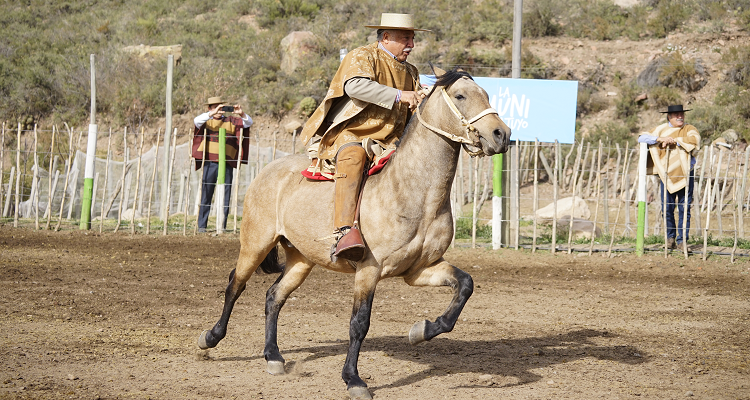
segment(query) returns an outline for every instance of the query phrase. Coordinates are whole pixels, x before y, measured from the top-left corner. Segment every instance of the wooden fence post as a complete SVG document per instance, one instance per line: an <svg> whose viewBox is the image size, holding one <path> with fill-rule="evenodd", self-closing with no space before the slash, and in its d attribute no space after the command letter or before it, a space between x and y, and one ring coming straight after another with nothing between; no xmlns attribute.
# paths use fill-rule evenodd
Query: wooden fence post
<svg viewBox="0 0 750 400"><path fill-rule="evenodd" d="M55 228L55 231L58 231L61 225L62 218L65 200L67 192L69 177L72 165L72 161L73 145L72 139L73 135L72 131L68 125L64 123L69 134L69 155L67 164L68 166L65 179L64 189L62 195L58 221Z"/></svg>
<svg viewBox="0 0 750 400"><path fill-rule="evenodd" d="M48 170L48 203L46 208L44 217L47 219L45 227L45 230L49 230L51 222L51 212L54 195L54 192L52 186L52 180L54 160L54 147L56 128L53 124L52 131L51 143L50 152L50 160ZM0 174L0 193L1 191L2 183L1 171ZM0 172L2 168L2 162L0 162Z"/></svg>
<svg viewBox="0 0 750 400"><path fill-rule="evenodd" d="M150 187L147 208L146 234L147 236L150 232L151 214L154 187L154 183L156 179L156 174L158 162L159 145L160 135L160 129L158 129L156 139L154 161ZM165 132L165 141L166 139L166 130Z"/></svg>
<svg viewBox="0 0 750 400"><path fill-rule="evenodd" d="M141 167L143 154L144 134L144 129L145 128L141 127L141 135L139 147L138 159L136 177L136 185L133 204L130 223L131 227L131 235L135 235L135 216L137 209L138 198L140 185Z"/></svg>
<svg viewBox="0 0 750 400"><path fill-rule="evenodd" d="M117 223L114 230L115 234L119 229L122 217L123 199L125 197L125 178L128 171L127 165L128 159L127 136L127 125L124 129L123 138L123 164L121 178L120 182L121 188L121 193L118 211ZM125 203L125 206L127 206L127 199L124 199Z"/></svg>
<svg viewBox="0 0 750 400"><path fill-rule="evenodd" d="M551 252L553 255L556 251L557 227L558 222L557 219L557 210L559 178L560 154L560 145L557 139L555 139L555 166L553 180L553 214L552 229L551 248Z"/></svg>
<svg viewBox="0 0 750 400"><path fill-rule="evenodd" d="M176 146L177 128L174 128L172 138L171 148L173 149L170 154L169 167L167 177L167 188L166 205L161 209L165 211L163 218L164 223L163 228L163 235L166 236L168 228L168 221L170 210L171 202L172 180L173 170L176 150L175 152L174 150ZM166 129L165 132L165 145L168 139Z"/></svg>
<svg viewBox="0 0 750 400"><path fill-rule="evenodd" d="M603 148L601 138L599 141L597 154L598 154L597 162L595 190L596 196L595 208L595 212L592 226L590 247L589 250L590 257L593 253L593 248L596 235L596 225L598 217L599 201L600 197L601 177L601 166L602 152ZM592 160L592 174L594 173L593 168L593 157Z"/></svg>
<svg viewBox="0 0 750 400"><path fill-rule="evenodd" d="M105 166L104 184L103 187L102 200L100 212L100 216L99 233L102 233L103 229L103 222L106 217L104 213L104 209L107 190L109 166L111 157L111 145L112 129L110 126L109 131L107 146L107 154Z"/></svg>
<svg viewBox="0 0 750 400"><path fill-rule="evenodd" d="M739 236L745 239L744 220L744 214L746 182L748 170L748 163L750 156L750 147L745 148L745 154L743 166L742 181L738 198L737 203L739 206L738 214Z"/></svg>
<svg viewBox="0 0 750 400"><path fill-rule="evenodd" d="M39 179L39 175L38 150L38 138L37 123L34 126L34 140L33 145L34 167L32 182L32 194L31 198L32 202L31 204L34 208L35 220L35 230L39 230L39 185L40 187Z"/></svg>
<svg viewBox="0 0 750 400"><path fill-rule="evenodd" d="M19 211L20 201L20 196L21 174L20 162L21 146L21 123L18 123L17 136L16 173L15 200L14 221L13 225L16 229L18 226Z"/></svg>
<svg viewBox="0 0 750 400"><path fill-rule="evenodd" d="M534 151L534 179L533 186L534 184L533 195L533 201L532 205L533 209L533 216L532 214L533 222L532 249L532 253L535 253L536 249L537 237L537 221L536 214L538 207L538 171L539 149L539 143L538 138L535 138Z"/></svg>

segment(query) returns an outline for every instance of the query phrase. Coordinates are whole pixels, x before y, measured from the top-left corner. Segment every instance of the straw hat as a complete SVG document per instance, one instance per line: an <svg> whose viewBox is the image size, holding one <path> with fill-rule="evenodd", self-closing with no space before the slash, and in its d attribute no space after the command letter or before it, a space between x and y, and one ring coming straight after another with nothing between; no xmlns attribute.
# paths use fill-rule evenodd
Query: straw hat
<svg viewBox="0 0 750 400"><path fill-rule="evenodd" d="M204 105L222 104L224 102L221 96L217 96L213 97L210 97Z"/></svg>
<svg viewBox="0 0 750 400"><path fill-rule="evenodd" d="M382 13L380 25L366 25L367 28L380 29L395 29L400 30L423 31L428 31L430 30L416 28L414 27L413 16L412 14L384 13Z"/></svg>

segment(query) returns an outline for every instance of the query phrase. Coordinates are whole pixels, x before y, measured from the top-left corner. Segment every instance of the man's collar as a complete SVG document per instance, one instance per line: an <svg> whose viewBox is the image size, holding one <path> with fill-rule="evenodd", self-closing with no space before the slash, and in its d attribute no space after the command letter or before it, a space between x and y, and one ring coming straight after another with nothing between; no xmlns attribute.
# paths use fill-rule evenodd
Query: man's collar
<svg viewBox="0 0 750 400"><path fill-rule="evenodd" d="M378 42L378 47L384 51L395 60L400 63L404 65L405 61L403 62L399 61L396 57L395 55L394 55L389 51L382 45L382 42Z"/></svg>

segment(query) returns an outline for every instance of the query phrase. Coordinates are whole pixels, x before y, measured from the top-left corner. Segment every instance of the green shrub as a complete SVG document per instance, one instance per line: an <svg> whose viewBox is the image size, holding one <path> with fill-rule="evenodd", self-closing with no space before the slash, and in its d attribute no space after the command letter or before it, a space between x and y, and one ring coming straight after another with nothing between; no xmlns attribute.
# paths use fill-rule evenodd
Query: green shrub
<svg viewBox="0 0 750 400"><path fill-rule="evenodd" d="M597 124L590 130L588 135L584 138L577 134L576 141L585 141L597 144L600 139L610 147L617 143L624 147L626 143L630 143L631 148L635 145L636 139L627 126L621 122L614 121L610 121L601 125Z"/></svg>
<svg viewBox="0 0 750 400"><path fill-rule="evenodd" d="M607 99L596 94L596 90L583 86L578 90L577 103L577 117L580 117L589 114L600 112L608 107L608 103Z"/></svg>
<svg viewBox="0 0 750 400"><path fill-rule="evenodd" d="M456 239L471 239L472 235L472 218L458 218L456 226ZM487 224L478 219L476 229L476 237L484 239L492 239L492 226Z"/></svg>
<svg viewBox="0 0 750 400"><path fill-rule="evenodd" d="M648 21L647 28L657 37L665 37L671 32L679 27L689 19L692 7L684 0L662 0L658 3L656 16Z"/></svg>
<svg viewBox="0 0 750 400"><path fill-rule="evenodd" d="M532 3L527 12L523 14L523 20L522 25L524 36L532 37L555 36L562 34L562 27L556 19L560 11L557 6L559 3L552 0L537 0Z"/></svg>
<svg viewBox="0 0 750 400"><path fill-rule="evenodd" d="M728 80L746 88L750 88L750 45L744 45L746 46L731 47L722 54L722 62L728 65L728 72L727 76Z"/></svg>
<svg viewBox="0 0 750 400"><path fill-rule="evenodd" d="M317 106L317 102L311 97L304 97L300 102L300 107L299 105L300 112L304 117L308 117L316 110Z"/></svg>
<svg viewBox="0 0 750 400"><path fill-rule="evenodd" d="M671 88L661 86L657 86L649 90L649 105L658 109L665 109L668 105L682 104L682 94L678 90Z"/></svg>
<svg viewBox="0 0 750 400"><path fill-rule="evenodd" d="M620 92L615 102L616 110L616 116L624 122L630 132L636 132L638 129L638 114L640 110L640 105L635 99L643 90L633 82L628 84L621 84L619 88Z"/></svg>
<svg viewBox="0 0 750 400"><path fill-rule="evenodd" d="M704 106L697 106L691 112L686 115L687 123L694 125L700 133L702 138L712 140L718 138L726 129L734 129L742 138L749 139L747 123L738 113L735 107L723 105L712 104Z"/></svg>
<svg viewBox="0 0 750 400"><path fill-rule="evenodd" d="M693 61L683 59L683 54L679 51L674 51L665 57L664 62L659 73L659 82L666 86L679 88L687 92L697 91L707 84L707 80L703 77L706 75L705 69L701 60L697 59Z"/></svg>

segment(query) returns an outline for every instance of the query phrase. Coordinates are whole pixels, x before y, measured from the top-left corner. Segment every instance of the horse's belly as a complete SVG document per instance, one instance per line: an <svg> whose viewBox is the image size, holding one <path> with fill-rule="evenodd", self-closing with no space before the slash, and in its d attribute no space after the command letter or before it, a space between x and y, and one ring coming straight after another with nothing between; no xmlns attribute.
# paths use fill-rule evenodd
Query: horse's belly
<svg viewBox="0 0 750 400"><path fill-rule="evenodd" d="M437 226L432 226L439 229L430 229L422 235L418 235L408 243L383 258L381 277L387 277L400 276L405 274L414 269L423 268L433 264L442 258L447 249L450 245L452 238L452 217L447 225Z"/></svg>

